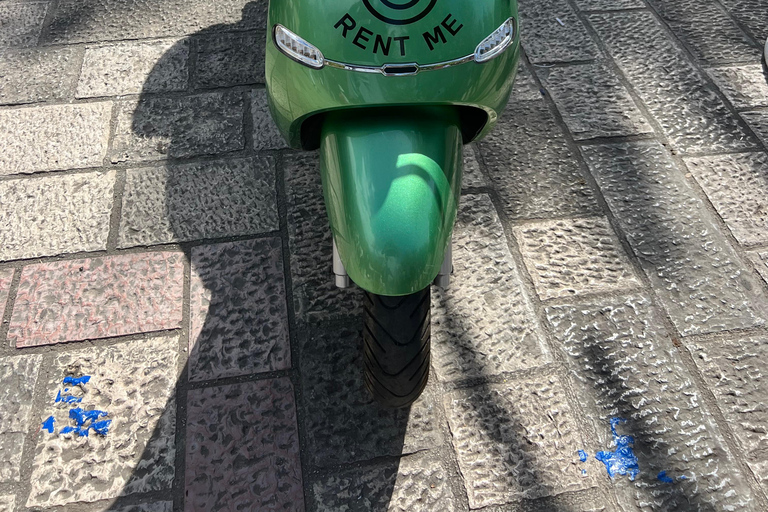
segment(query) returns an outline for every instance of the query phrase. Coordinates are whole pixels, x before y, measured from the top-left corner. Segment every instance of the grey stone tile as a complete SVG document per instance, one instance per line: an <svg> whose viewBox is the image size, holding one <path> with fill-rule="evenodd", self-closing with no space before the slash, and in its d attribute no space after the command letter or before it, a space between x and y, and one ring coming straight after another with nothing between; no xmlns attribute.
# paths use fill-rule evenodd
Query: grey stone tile
<svg viewBox="0 0 768 512"><path fill-rule="evenodd" d="M552 96L569 130L575 139L580 140L593 138L652 133L653 129L617 77L603 63L599 63L553 68L538 67L536 71L546 89Z"/></svg>
<svg viewBox="0 0 768 512"><path fill-rule="evenodd" d="M159 502L147 504L135 505L131 505L119 508L116 508L112 505L105 508L102 512L172 512L173 506L173 502L169 501Z"/></svg>
<svg viewBox="0 0 768 512"><path fill-rule="evenodd" d="M619 475L612 481L622 510L672 511L757 510L757 504L710 412L701 401L701 395L647 297L637 296L620 299L601 299L585 304L546 307L546 314L554 335L565 354L576 396L586 414L584 421L595 431L586 450L590 455L591 473L601 464L592 457L596 450L613 450L610 420L614 418L626 419L616 427L620 434L634 436L633 450L638 459L640 473L634 481ZM676 481L672 485L661 482L657 477L661 470ZM604 466L599 472L606 475Z"/></svg>
<svg viewBox="0 0 768 512"><path fill-rule="evenodd" d="M18 3L4 2L0 6L0 47L30 47L36 45L41 32L48 6L48 2L22 2Z"/></svg>
<svg viewBox="0 0 768 512"><path fill-rule="evenodd" d="M578 7L581 11L605 11L635 8L642 8L646 7L645 3L641 0L575 0Z"/></svg>
<svg viewBox="0 0 768 512"><path fill-rule="evenodd" d="M584 147L582 151L610 207L627 236L629 243L678 331L683 335L700 334L765 324L768 302L708 214L701 201L694 194L664 148L657 144L632 143L617 145Z"/></svg>
<svg viewBox="0 0 768 512"><path fill-rule="evenodd" d="M445 407L461 472L464 478L471 509L494 505L502 505L520 500L552 496L565 492L586 489L595 485L597 481L595 472L583 476L576 452L583 444L574 413L567 401L565 389L552 370L508 380L503 384L493 384L482 387L453 391L444 397Z"/></svg>
<svg viewBox="0 0 768 512"><path fill-rule="evenodd" d="M196 74L194 82L196 88L203 88L226 87L235 85L261 83L265 83L264 64L267 33L263 30L245 32L212 34L197 39L197 59Z"/></svg>
<svg viewBox="0 0 768 512"><path fill-rule="evenodd" d="M485 187L489 185L487 180L483 174L480 166L478 149L475 144L470 144L463 147L463 165L462 188L479 187Z"/></svg>
<svg viewBox="0 0 768 512"><path fill-rule="evenodd" d="M312 482L311 487L318 511L334 511L341 510L365 512L370 511L382 511L403 512L439 510L444 511L457 510L457 504L452 493L448 473L439 460L439 456L430 451L426 451L391 461L382 462L371 467L357 468L345 468Z"/></svg>
<svg viewBox="0 0 768 512"><path fill-rule="evenodd" d="M567 492L534 500L524 500L520 502L499 507L492 507L484 508L482 512L608 512L614 510L605 495L596 488L592 488L581 491L575 492Z"/></svg>
<svg viewBox="0 0 768 512"><path fill-rule="evenodd" d="M706 71L729 100L736 108L741 109L768 107L768 79L761 64L749 64L740 66L709 68Z"/></svg>
<svg viewBox="0 0 768 512"><path fill-rule="evenodd" d="M67 99L71 97L77 78L78 66L82 53L82 49L71 47L62 47L46 49L30 49L0 52L0 104L18 104Z"/></svg>
<svg viewBox="0 0 768 512"><path fill-rule="evenodd" d="M278 230L274 162L271 157L261 156L253 158L128 170L124 193L118 243L120 247L125 247L263 233Z"/></svg>
<svg viewBox="0 0 768 512"><path fill-rule="evenodd" d="M708 197L736 239L743 245L768 243L768 156L764 153L749 153L685 159L686 165L706 193Z"/></svg>
<svg viewBox="0 0 768 512"><path fill-rule="evenodd" d="M584 26L568 4L557 0L531 0L519 4L521 38L523 46L530 61L535 63L546 62L560 62L589 60L598 56L600 52Z"/></svg>
<svg viewBox="0 0 768 512"><path fill-rule="evenodd" d="M11 495L0 496L0 512L13 512L15 504L15 496Z"/></svg>
<svg viewBox="0 0 768 512"><path fill-rule="evenodd" d="M681 152L695 152L754 148L758 142L747 131L745 126L729 110L700 73L687 59L683 51L670 40L662 27L653 15L644 11L596 14L588 16L590 21L608 48L616 63L631 83L674 147Z"/></svg>
<svg viewBox="0 0 768 512"><path fill-rule="evenodd" d="M721 2L732 16L747 29L754 40L761 42L765 41L768 36L768 6L764 0L722 0Z"/></svg>
<svg viewBox="0 0 768 512"><path fill-rule="evenodd" d="M398 456L439 446L442 441L438 419L438 407L433 386L429 385L420 398L408 409L386 409L375 403L365 388L363 378L363 351L361 330L342 327L319 326L314 324L301 341L301 375L303 419L307 442L307 452L312 465L321 467L367 460L385 456Z"/></svg>
<svg viewBox="0 0 768 512"><path fill-rule="evenodd" d="M454 272L448 289L432 288L432 347L433 367L441 380L459 380L499 374L542 365L551 360L548 353L531 304L524 294L518 271L509 250L501 223L489 198L484 195L470 195L462 197L453 238L453 258Z"/></svg>
<svg viewBox="0 0 768 512"><path fill-rule="evenodd" d="M0 358L0 401L3 405L3 413L0 417L0 482L18 482L20 478L20 471L22 452L25 437L30 428L30 416L35 385L37 381L42 360L41 354ZM13 510L11 505L8 510Z"/></svg>
<svg viewBox="0 0 768 512"><path fill-rule="evenodd" d="M514 84L510 101L512 103L516 101L528 101L539 100L542 98L542 94L532 75L531 71L525 63L524 59L520 58L518 66L518 70Z"/></svg>
<svg viewBox="0 0 768 512"><path fill-rule="evenodd" d="M236 91L206 93L178 98L149 97L136 101L118 102L117 122L110 157L113 163L134 162L217 154L241 150L245 147L243 118L244 106L242 94Z"/></svg>
<svg viewBox="0 0 768 512"><path fill-rule="evenodd" d="M32 179L15 179L0 182L0 261L106 249L115 180L115 171L104 173L92 173L80 175L50 176Z"/></svg>
<svg viewBox="0 0 768 512"><path fill-rule="evenodd" d="M286 297L280 239L269 239L203 246L192 248L190 352L189 372L191 381L235 376L290 368L291 362Z"/></svg>
<svg viewBox="0 0 768 512"><path fill-rule="evenodd" d="M762 142L765 147L768 147L768 110L761 110L763 111L743 112L740 114L749 126Z"/></svg>
<svg viewBox="0 0 768 512"><path fill-rule="evenodd" d="M511 219L541 218L571 216L590 216L600 212L592 191L580 171L576 154L568 147L565 137L544 102L539 100L515 102L509 105L496 128L479 146L493 185L498 191L503 201L504 213Z"/></svg>
<svg viewBox="0 0 768 512"><path fill-rule="evenodd" d="M181 91L187 89L189 46L188 41L172 41L130 42L99 46L90 46L86 48L82 69L76 93L79 98L174 91Z"/></svg>
<svg viewBox="0 0 768 512"><path fill-rule="evenodd" d="M749 253L749 256L759 273L768 285L768 250L763 252L757 252Z"/></svg>
<svg viewBox="0 0 768 512"><path fill-rule="evenodd" d="M41 422L50 414L55 418L54 433L40 431L33 465L30 494L26 506L47 508L74 502L90 502L138 493L157 491L170 491L174 476L176 408L174 398L177 377L178 337L155 337L102 347L94 347L58 354L49 369L46 390L50 411L41 412ZM75 425L69 413L72 406L62 402L53 404L58 392L67 389L61 382L65 376L91 375L90 381L75 392L83 399L78 405L85 410L93 409L108 412L106 419L113 420L105 436L92 432L87 437L74 433L61 433L62 427Z"/></svg>
<svg viewBox="0 0 768 512"><path fill-rule="evenodd" d="M3 313L4 312L9 295L11 285L14 274L14 269L4 269L0 271L0 317Z"/></svg>
<svg viewBox="0 0 768 512"><path fill-rule="evenodd" d="M225 511L236 510L304 510L299 443L293 388L288 377L225 386L197 389L189 392L187 405L185 510Z"/></svg>
<svg viewBox="0 0 768 512"><path fill-rule="evenodd" d="M608 292L641 286L629 261L607 220L603 218L586 218L548 221L525 225L514 228L515 236L519 243L526 267L542 300L589 293Z"/></svg>
<svg viewBox="0 0 768 512"><path fill-rule="evenodd" d="M272 118L268 107L266 90L262 89L252 91L251 104L254 131L253 133L255 150L280 149L287 148L288 146L279 132Z"/></svg>
<svg viewBox="0 0 768 512"><path fill-rule="evenodd" d="M101 166L106 153L112 102L100 102L87 104L45 106L6 110L0 110L0 176L39 171L60 170Z"/></svg>

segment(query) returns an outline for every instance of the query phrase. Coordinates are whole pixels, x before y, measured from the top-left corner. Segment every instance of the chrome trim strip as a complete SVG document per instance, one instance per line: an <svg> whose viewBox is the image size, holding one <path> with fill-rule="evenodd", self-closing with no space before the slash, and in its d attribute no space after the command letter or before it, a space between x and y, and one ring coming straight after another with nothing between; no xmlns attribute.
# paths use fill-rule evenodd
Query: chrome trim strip
<svg viewBox="0 0 768 512"><path fill-rule="evenodd" d="M379 66L367 66L347 64L325 58L325 64L326 66L344 70L372 74L379 73L385 76L412 76L424 71L430 71L443 69L463 64L474 61L474 53L460 58L431 64L422 65L415 63L390 63ZM386 68L398 68L401 67L415 67L417 71L408 73L387 73Z"/></svg>

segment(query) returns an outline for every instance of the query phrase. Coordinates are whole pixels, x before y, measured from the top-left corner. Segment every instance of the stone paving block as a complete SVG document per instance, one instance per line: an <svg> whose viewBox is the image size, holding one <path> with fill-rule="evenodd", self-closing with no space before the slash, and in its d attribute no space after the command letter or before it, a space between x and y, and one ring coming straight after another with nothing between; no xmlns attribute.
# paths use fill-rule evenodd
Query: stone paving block
<svg viewBox="0 0 768 512"><path fill-rule="evenodd" d="M181 253L158 252L50 262L26 266L22 272L7 338L18 347L25 347L165 330L181 327L183 291L184 257Z"/></svg>
<svg viewBox="0 0 768 512"><path fill-rule="evenodd" d="M523 498L534 499L592 487L598 482L594 471L584 477L578 464L576 452L583 443L573 412L566 399L565 389L552 370L537 372L529 376L512 379L504 383L454 391L445 396L445 407L461 472L464 478L471 509L514 502Z"/></svg>
<svg viewBox="0 0 768 512"><path fill-rule="evenodd" d="M582 420L594 433L583 448L590 455L590 464L601 466L593 457L597 450L614 451L615 445L611 433L611 418L620 418L627 421L616 426L618 434L634 436L633 450L638 459L639 475L631 482L628 476L617 476L611 481L623 511L661 511L758 510L758 506L710 412L702 402L700 394L649 299L641 295L622 298L602 298L583 304L546 307L546 314L556 340L565 354L573 388L585 416ZM672 484L664 483L657 478L661 470L676 481ZM605 467L590 469L590 473L599 471L602 478L608 478Z"/></svg>
<svg viewBox="0 0 768 512"><path fill-rule="evenodd" d="M190 350L189 372L191 381L235 376L290 368L291 362L286 298L280 238L266 239L196 247L192 249L191 305Z"/></svg>
<svg viewBox="0 0 768 512"><path fill-rule="evenodd" d="M452 511L458 509L452 493L448 473L439 460L439 456L433 452L427 451L391 461L386 461L371 467L357 468L344 468L327 476L315 480L311 487L318 511L332 511L341 510L365 512L370 511L406 512L421 511Z"/></svg>
<svg viewBox="0 0 768 512"><path fill-rule="evenodd" d="M408 409L385 409L375 403L365 388L363 377L363 359L362 334L360 329L312 325L301 341L301 375L303 420L307 444L305 448L312 465L322 467L368 460L386 456L399 456L439 446L442 440L438 418L438 407L433 385L428 385L421 397ZM353 325L362 325L362 321L357 318Z"/></svg>
<svg viewBox="0 0 768 512"><path fill-rule="evenodd" d="M36 45L41 32L48 6L48 2L21 2L17 3L3 2L0 6L0 47L30 47Z"/></svg>
<svg viewBox="0 0 768 512"><path fill-rule="evenodd" d="M43 430L39 432L31 478L31 489L26 506L46 509L74 502L90 502L134 494L161 491L170 492L174 476L176 407L174 398L177 376L178 336L141 339L109 346L90 348L62 353L56 356L49 368L46 389L48 409L38 413L41 423L51 414L54 418L54 433ZM75 433L61 433L62 428L76 423L70 417L71 405L53 402L58 392L67 389L61 382L67 376L89 375L91 380L76 392L84 398L78 405L85 410L107 411L106 419L113 420L105 436L92 431L89 436L80 436Z"/></svg>
<svg viewBox="0 0 768 512"><path fill-rule="evenodd" d="M159 502L149 504L133 505L117 508L111 505L103 510L103 512L172 512L173 506L173 502L169 501Z"/></svg>
<svg viewBox="0 0 768 512"><path fill-rule="evenodd" d="M764 153L746 153L740 154L685 159L686 165L706 193L708 197L736 239L743 245L768 243L768 168L768 156Z"/></svg>
<svg viewBox="0 0 768 512"><path fill-rule="evenodd" d="M524 295L518 271L508 247L501 223L487 195L468 195L462 197L453 236L453 258L454 272L448 289L432 288L432 347L433 367L440 380L460 380L499 374L542 365L551 360L530 301Z"/></svg>
<svg viewBox="0 0 768 512"><path fill-rule="evenodd" d="M542 300L588 293L608 292L640 286L630 263L606 218L559 220L528 224L514 228L515 237L518 241L526 267L533 280L537 292Z"/></svg>
<svg viewBox="0 0 768 512"><path fill-rule="evenodd" d="M290 248L292 280L295 312L298 318L305 321L310 317L334 317L350 315L358 319L362 313L362 292L356 287L344 290L335 287L332 271L332 239L323 198L317 153L303 153L295 152L286 155L284 162L287 203L287 217Z"/></svg>
<svg viewBox="0 0 768 512"><path fill-rule="evenodd" d="M0 272L0 316L2 316L5 309L6 303L8 299L12 280L13 279L14 271L13 269L2 269Z"/></svg>
<svg viewBox="0 0 768 512"><path fill-rule="evenodd" d="M254 158L128 170L124 193L118 243L120 247L125 247L264 233L277 230L279 226L276 201L274 160L270 157L260 156Z"/></svg>
<svg viewBox="0 0 768 512"><path fill-rule="evenodd" d="M580 11L605 11L636 8L645 8L646 6L642 0L575 0L575 1Z"/></svg>
<svg viewBox="0 0 768 512"><path fill-rule="evenodd" d="M197 59L196 74L194 82L196 88L204 88L227 87L236 85L260 83L265 83L264 64L267 33L263 30L246 32L211 34L197 39Z"/></svg>
<svg viewBox="0 0 768 512"><path fill-rule="evenodd" d="M486 187L489 185L481 170L479 160L479 155L478 150L475 144L471 144L463 146L463 165L462 188L479 187Z"/></svg>
<svg viewBox="0 0 768 512"><path fill-rule="evenodd" d="M750 258L761 276L765 281L768 285L768 251L764 252L757 252L749 253Z"/></svg>
<svg viewBox="0 0 768 512"><path fill-rule="evenodd" d="M0 110L0 176L39 171L58 170L101 166L106 153L112 105L110 101L88 104L56 105L5 110Z"/></svg>
<svg viewBox="0 0 768 512"><path fill-rule="evenodd" d="M755 41L764 42L768 36L768 5L765 0L721 0L721 2L730 14L740 23L745 27Z"/></svg>
<svg viewBox="0 0 768 512"><path fill-rule="evenodd" d="M178 98L146 97L138 101L119 102L117 106L117 123L110 153L111 163L136 162L217 154L242 150L245 146L243 127L244 104L242 94L236 90L223 92L206 93Z"/></svg>
<svg viewBox="0 0 768 512"><path fill-rule="evenodd" d="M603 63L599 63L552 68L538 67L536 71L544 86L552 96L570 132L577 141L598 137L606 137L652 133L653 129L617 77Z"/></svg>
<svg viewBox="0 0 768 512"><path fill-rule="evenodd" d="M520 58L518 65L518 69L514 84L510 101L513 103L517 101L526 101L539 100L542 98L542 94L523 58Z"/></svg>
<svg viewBox="0 0 768 512"><path fill-rule="evenodd" d="M569 216L590 216L600 212L592 191L580 171L577 157L567 144L565 137L544 102L540 100L516 102L508 105L497 127L479 144L488 173L503 202L504 213L511 219L541 218Z"/></svg>
<svg viewBox="0 0 768 512"><path fill-rule="evenodd" d="M29 49L0 52L0 104L18 104L57 100L69 99L76 84L79 63L82 53L81 49L73 47L59 47L61 48Z"/></svg>
<svg viewBox="0 0 768 512"><path fill-rule="evenodd" d="M25 355L0 358L0 401L3 405L3 412L0 416L0 482L18 482L20 478L20 469L24 439L30 428L30 416L34 391L42 361L42 355ZM8 510L12 510L12 505Z"/></svg>
<svg viewBox="0 0 768 512"><path fill-rule="evenodd" d="M4 496L0 496L0 512L13 512L15 503L15 496L11 495L6 495Z"/></svg>
<svg viewBox="0 0 768 512"><path fill-rule="evenodd" d="M720 233L716 225L664 148L658 144L632 143L616 145L583 147L582 152L598 183L608 204L625 232L630 245L678 331L684 335L699 334L764 325L768 311L768 303L736 253Z"/></svg>
<svg viewBox="0 0 768 512"><path fill-rule="evenodd" d="M740 114L749 126L762 142L764 146L768 148L768 111L762 110L763 111L747 112L743 112Z"/></svg>
<svg viewBox="0 0 768 512"><path fill-rule="evenodd" d="M729 151L756 147L757 141L746 131L746 127L730 111L696 68L690 63L682 50L676 46L653 15L644 11L594 14L587 17L608 48L616 63L631 83L674 147L680 152Z"/></svg>
<svg viewBox="0 0 768 512"><path fill-rule="evenodd" d="M613 510L605 496L596 488L591 488L583 491L575 492L568 492L535 500L525 500L521 502L501 507L492 507L484 508L482 512L608 512Z"/></svg>
<svg viewBox="0 0 768 512"><path fill-rule="evenodd" d="M130 42L101 46L87 46L76 93L78 98L175 91L182 91L187 89L188 71L189 45L187 41Z"/></svg>
<svg viewBox="0 0 768 512"><path fill-rule="evenodd" d="M52 176L30 179L7 180L0 182L0 261L106 249L115 180L115 171L104 173L93 173L77 175Z"/></svg>
<svg viewBox="0 0 768 512"><path fill-rule="evenodd" d="M709 75L732 104L738 109L768 107L768 80L761 64L747 64L739 66L710 68L706 70Z"/></svg>
<svg viewBox="0 0 768 512"><path fill-rule="evenodd" d="M251 99L251 104L254 132L253 131L254 143L254 149L258 151L270 149L282 149L288 147L286 143L280 134L277 127L274 122L268 108L266 89L257 89L252 92Z"/></svg>
<svg viewBox="0 0 768 512"><path fill-rule="evenodd" d="M273 510L304 510L304 506L296 411L293 388L288 377L224 386L191 390L188 395L187 410L185 511Z"/></svg>
<svg viewBox="0 0 768 512"><path fill-rule="evenodd" d="M601 53L576 14L568 4L557 0L532 0L519 3L521 39L529 60L534 63L580 61L593 59ZM557 18L563 23L558 23Z"/></svg>

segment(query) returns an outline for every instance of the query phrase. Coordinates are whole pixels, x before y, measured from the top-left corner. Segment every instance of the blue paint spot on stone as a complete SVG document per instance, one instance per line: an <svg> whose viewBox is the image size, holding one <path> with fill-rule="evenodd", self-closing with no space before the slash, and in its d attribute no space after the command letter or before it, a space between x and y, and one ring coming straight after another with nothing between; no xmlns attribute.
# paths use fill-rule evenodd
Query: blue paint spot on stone
<svg viewBox="0 0 768 512"><path fill-rule="evenodd" d="M582 475L586 475L587 473L587 471L583 469L581 471Z"/></svg>
<svg viewBox="0 0 768 512"><path fill-rule="evenodd" d="M578 452L579 456L581 462L586 462L588 458L588 454L583 450L579 450Z"/></svg>
<svg viewBox="0 0 768 512"><path fill-rule="evenodd" d="M680 480L687 480L687 477L684 475L682 475L677 478Z"/></svg>
<svg viewBox="0 0 768 512"><path fill-rule="evenodd" d="M662 482L667 483L673 483L674 479L671 478L666 475L666 471L662 471L657 475L657 479Z"/></svg>
<svg viewBox="0 0 768 512"><path fill-rule="evenodd" d="M79 385L88 383L91 377L89 376L83 376L75 378L75 377L68 376L64 378L63 383L64 384Z"/></svg>
<svg viewBox="0 0 768 512"><path fill-rule="evenodd" d="M55 400L55 403L63 402L68 404L79 403L82 401L82 397L77 397L70 395L62 395L60 390Z"/></svg>
<svg viewBox="0 0 768 512"><path fill-rule="evenodd" d="M101 421L94 422L91 426L95 432L103 436L107 436L109 428L111 424L112 420L103 420Z"/></svg>
<svg viewBox="0 0 768 512"><path fill-rule="evenodd" d="M48 431L49 433L53 433L55 420L53 416L50 416L49 418L45 420L42 424L43 429Z"/></svg>
<svg viewBox="0 0 768 512"><path fill-rule="evenodd" d="M595 458L604 464L610 477L614 478L616 474L623 475L628 475L631 481L639 474L639 465L638 460L633 451L634 439L632 436L627 436L619 435L616 428L619 423L627 422L620 418L612 418L610 423L616 450L612 452L601 451L596 454Z"/></svg>
<svg viewBox="0 0 768 512"><path fill-rule="evenodd" d="M59 433L60 435L65 434L67 434L73 432L77 430L75 427L70 426L66 426L62 428Z"/></svg>
<svg viewBox="0 0 768 512"><path fill-rule="evenodd" d="M75 420L78 427L82 427L88 421L92 422L97 420L102 417L108 415L108 413L104 411L96 410L84 410L81 408L75 408L70 410L69 414L70 418Z"/></svg>

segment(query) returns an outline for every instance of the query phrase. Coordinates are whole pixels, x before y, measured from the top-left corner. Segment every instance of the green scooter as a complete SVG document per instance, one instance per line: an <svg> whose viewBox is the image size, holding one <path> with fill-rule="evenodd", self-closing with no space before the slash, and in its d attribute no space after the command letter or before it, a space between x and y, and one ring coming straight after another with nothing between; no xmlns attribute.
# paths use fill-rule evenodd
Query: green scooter
<svg viewBox="0 0 768 512"><path fill-rule="evenodd" d="M451 271L451 239L461 187L462 145L484 136L495 124L510 95L520 53L516 0L333 0L270 0L266 69L269 104L275 123L292 148L320 151L324 197L334 241L333 266L337 287L348 287L353 282L365 291L364 318L364 382L374 398L387 407L406 407L416 400L427 384L430 358L430 285L447 286Z"/></svg>

